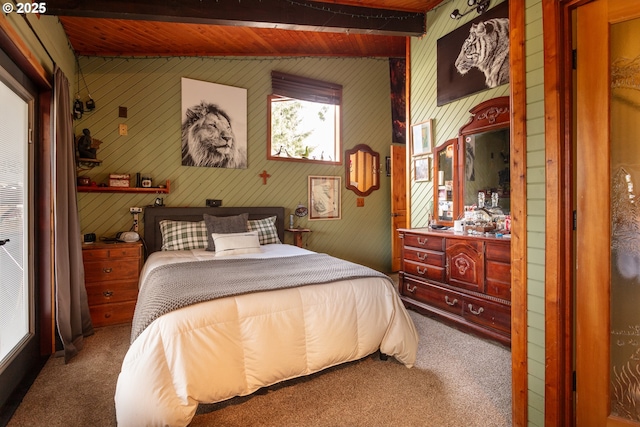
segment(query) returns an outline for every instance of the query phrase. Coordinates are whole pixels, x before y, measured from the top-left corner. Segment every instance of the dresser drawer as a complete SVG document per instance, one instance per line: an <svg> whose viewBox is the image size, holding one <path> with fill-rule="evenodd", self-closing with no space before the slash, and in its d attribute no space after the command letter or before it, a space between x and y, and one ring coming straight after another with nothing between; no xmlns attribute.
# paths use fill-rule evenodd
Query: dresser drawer
<svg viewBox="0 0 640 427"><path fill-rule="evenodd" d="M137 280L139 271L139 259L122 259L114 260L109 259L101 261L84 261L85 275L85 282L92 282L110 280L133 279Z"/></svg>
<svg viewBox="0 0 640 427"><path fill-rule="evenodd" d="M407 246L404 250L404 259L407 260L431 265L440 267L444 267L445 263L445 258L443 252L431 251L412 248L407 248Z"/></svg>
<svg viewBox="0 0 640 427"><path fill-rule="evenodd" d="M402 294L410 297L416 300L458 315L462 315L463 307L463 298L461 294L433 285L409 279L405 279L402 290Z"/></svg>
<svg viewBox="0 0 640 427"><path fill-rule="evenodd" d="M429 235L415 234L408 233L404 235L404 246L414 247L419 248L437 251L444 251L444 240L442 237Z"/></svg>
<svg viewBox="0 0 640 427"><path fill-rule="evenodd" d="M485 292L490 295L510 301L511 297L510 275L511 273L510 264L490 260L486 260L486 264L485 275L486 277Z"/></svg>
<svg viewBox="0 0 640 427"><path fill-rule="evenodd" d="M482 325L486 327L500 331L506 334L510 334L510 313L511 311L510 306L469 296L464 296L463 317L467 320L474 323Z"/></svg>
<svg viewBox="0 0 640 427"><path fill-rule="evenodd" d="M420 277L425 279L443 282L445 278L445 269L441 267L434 266L422 263L418 263L404 260L404 273Z"/></svg>
<svg viewBox="0 0 640 427"><path fill-rule="evenodd" d="M506 263L510 263L510 244L499 244L491 242L486 242L485 255L486 259L501 261Z"/></svg>
<svg viewBox="0 0 640 427"><path fill-rule="evenodd" d="M86 289L88 298L88 302L90 306L115 302L130 301L134 301L137 299L138 289L138 282L134 280L124 281L116 281L100 282L93 284L87 284Z"/></svg>
<svg viewBox="0 0 640 427"><path fill-rule="evenodd" d="M107 304L92 306L90 310L92 322L94 327L98 327L123 323L128 323L132 321L136 302L131 300L130 302L126 302Z"/></svg>
<svg viewBox="0 0 640 427"><path fill-rule="evenodd" d="M113 244L113 247L96 249L83 250L83 258L85 261L102 260L113 258L138 258L140 255L140 247L135 247L119 246L119 244Z"/></svg>
<svg viewBox="0 0 640 427"><path fill-rule="evenodd" d="M485 285L485 290L486 294L509 301L511 301L511 288L510 284L498 281L487 279Z"/></svg>

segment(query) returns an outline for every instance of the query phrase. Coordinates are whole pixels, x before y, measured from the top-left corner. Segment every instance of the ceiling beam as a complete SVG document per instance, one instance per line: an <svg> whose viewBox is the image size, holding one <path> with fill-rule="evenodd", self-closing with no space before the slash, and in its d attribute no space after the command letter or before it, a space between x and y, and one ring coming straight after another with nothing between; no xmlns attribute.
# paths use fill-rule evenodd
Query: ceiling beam
<svg viewBox="0 0 640 427"><path fill-rule="evenodd" d="M66 16L173 22L280 29L306 31L351 33L400 36L422 36L426 30L426 13L421 13L299 0L148 0L95 0L91 1L73 0L47 0L47 14Z"/></svg>

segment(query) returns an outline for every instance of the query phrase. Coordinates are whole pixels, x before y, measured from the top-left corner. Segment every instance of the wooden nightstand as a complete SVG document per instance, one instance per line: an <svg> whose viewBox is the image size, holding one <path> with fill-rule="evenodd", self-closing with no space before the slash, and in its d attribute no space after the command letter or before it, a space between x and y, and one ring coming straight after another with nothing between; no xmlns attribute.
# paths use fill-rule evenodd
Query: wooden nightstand
<svg viewBox="0 0 640 427"><path fill-rule="evenodd" d="M85 272L85 284L92 321L95 327L131 322L134 311L138 293L138 281L143 259L141 242L133 243L96 243L83 245L83 261Z"/></svg>
<svg viewBox="0 0 640 427"><path fill-rule="evenodd" d="M294 241L295 245L299 247L303 247L303 244L302 237L304 233L310 233L311 231L310 229L304 228L289 228L285 231L294 233Z"/></svg>

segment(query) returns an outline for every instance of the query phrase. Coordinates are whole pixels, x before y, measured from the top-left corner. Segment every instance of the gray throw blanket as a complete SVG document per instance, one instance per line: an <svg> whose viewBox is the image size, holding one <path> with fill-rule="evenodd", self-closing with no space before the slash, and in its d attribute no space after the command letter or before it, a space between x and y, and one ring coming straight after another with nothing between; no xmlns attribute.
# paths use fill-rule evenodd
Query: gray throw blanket
<svg viewBox="0 0 640 427"><path fill-rule="evenodd" d="M307 255L266 259L223 259L178 263L160 266L149 273L139 295L134 315L131 336L131 344L152 321L164 314L183 307L221 297L307 285L333 282L348 279L366 277L381 277L392 281L389 277L370 268L323 254Z"/></svg>

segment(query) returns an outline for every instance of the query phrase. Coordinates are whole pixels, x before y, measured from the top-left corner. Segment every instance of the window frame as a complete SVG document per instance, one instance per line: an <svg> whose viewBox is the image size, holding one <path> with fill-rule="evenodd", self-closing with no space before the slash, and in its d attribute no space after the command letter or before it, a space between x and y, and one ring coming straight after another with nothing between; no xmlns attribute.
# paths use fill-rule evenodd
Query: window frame
<svg viewBox="0 0 640 427"><path fill-rule="evenodd" d="M267 96L267 160L272 160L330 165L341 165L343 161L342 120L342 85L286 74L272 70L272 89L273 93ZM272 151L272 105L273 101L287 99L334 105L336 110L334 116L335 126L334 149L334 160L324 160L295 157L289 157L273 156Z"/></svg>

